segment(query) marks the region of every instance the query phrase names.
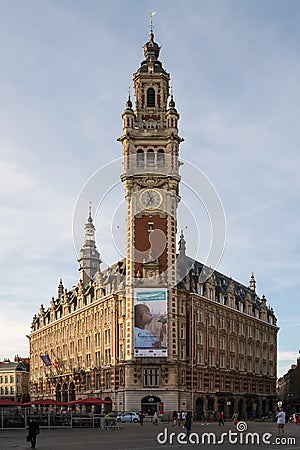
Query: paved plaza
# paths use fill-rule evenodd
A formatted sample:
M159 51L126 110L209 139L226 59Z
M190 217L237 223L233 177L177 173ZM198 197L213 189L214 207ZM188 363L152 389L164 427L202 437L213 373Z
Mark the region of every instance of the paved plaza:
M232 449L265 449L276 448L290 450L300 449L300 425L287 424L285 436L287 441L282 444L275 443L277 432L276 423L247 422L248 430L237 434L239 441L235 443L229 443L228 438L229 431L235 432L230 422L220 428L216 422L205 426L198 422L193 425L193 432L199 434L200 444L187 443L178 444L176 436L185 430L178 428L173 428L171 424L161 423L157 426L147 423L142 426L138 424L122 424L119 430L103 431L96 429L42 429L37 441L37 450L51 450L55 449L68 450L135 450L154 449L159 448L178 449L187 447L192 448L218 448L227 450ZM31 446L26 441L26 430L5 430L0 432L0 450L21 449L27 449ZM217 435L217 440L221 440L221 433L228 433L224 439L224 443L207 444L207 435L205 444L201 444L202 433L211 433ZM249 437L249 444L244 443L247 433L257 433L261 440L264 433L269 433L267 439L269 443L253 443ZM161 433L161 445L157 440L157 433ZM288 438L295 438L296 443L288 442ZM173 432L177 433L175 437L170 436ZM236 439L235 434L230 439ZM167 435L167 442L163 443L165 439ZM180 439L185 440L183 435Z

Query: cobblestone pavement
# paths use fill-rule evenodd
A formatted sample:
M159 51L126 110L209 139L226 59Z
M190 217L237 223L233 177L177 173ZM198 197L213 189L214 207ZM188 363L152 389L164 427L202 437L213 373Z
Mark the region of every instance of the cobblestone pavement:
M123 424L119 430L103 431L96 429L41 429L41 433L37 438L37 450L51 450L55 449L68 450L140 450L160 448L171 448L175 450L182 448L200 448L205 449L218 448L226 450L241 449L267 449L274 448L290 450L300 450L300 425L287 424L285 428L285 440L280 443L275 441L277 434L276 423L247 422L247 431L237 433L230 423L225 423L224 427L214 423L202 425L198 422L193 425L191 442L187 443L185 435L178 436L186 430L177 427L173 428L170 424L161 423L157 426L147 423L142 426L138 424ZM0 450L21 449L30 449L30 444L26 442L26 430L5 430L0 432ZM213 444L214 434L217 442ZM156 440L159 434L160 443ZM200 439L197 444L197 435ZM256 433L254 438L251 433ZM263 442L263 436L266 442ZM207 443L210 438L210 444ZM224 433L223 438L220 436ZM291 441L291 437L295 442Z

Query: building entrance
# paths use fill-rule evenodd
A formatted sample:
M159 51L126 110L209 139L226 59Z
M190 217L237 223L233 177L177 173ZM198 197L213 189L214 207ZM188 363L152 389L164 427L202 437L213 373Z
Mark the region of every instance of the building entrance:
M141 410L144 415L154 415L155 412L158 412L158 403L161 403L161 399L159 397L153 396L146 396L148 397L144 397L141 401Z

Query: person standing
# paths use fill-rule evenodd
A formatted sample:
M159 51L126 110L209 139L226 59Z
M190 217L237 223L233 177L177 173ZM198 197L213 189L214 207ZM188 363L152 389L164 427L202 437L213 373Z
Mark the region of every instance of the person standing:
M30 439L31 444L31 448L35 448L36 444L36 437L40 432L39 426L37 422L35 420L31 419L30 420L28 428L28 435Z
M276 415L277 419L277 423L278 431L279 435L284 435L285 417L285 411L284 413L283 408L279 408L279 410L277 414Z
M177 423L177 411L174 410L172 415L172 419L173 427L176 427Z
M224 427L224 415L222 411L221 410L218 414L218 418L219 426L223 425Z
M153 425L158 425L158 415L156 411L155 412L153 418Z

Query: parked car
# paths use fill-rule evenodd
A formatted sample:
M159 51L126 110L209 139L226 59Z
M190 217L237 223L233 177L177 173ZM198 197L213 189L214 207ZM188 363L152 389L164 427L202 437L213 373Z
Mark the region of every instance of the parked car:
M127 412L125 413L119 414L116 419L118 423L119 422L132 422L136 423L139 422L139 417L138 413L134 412Z

